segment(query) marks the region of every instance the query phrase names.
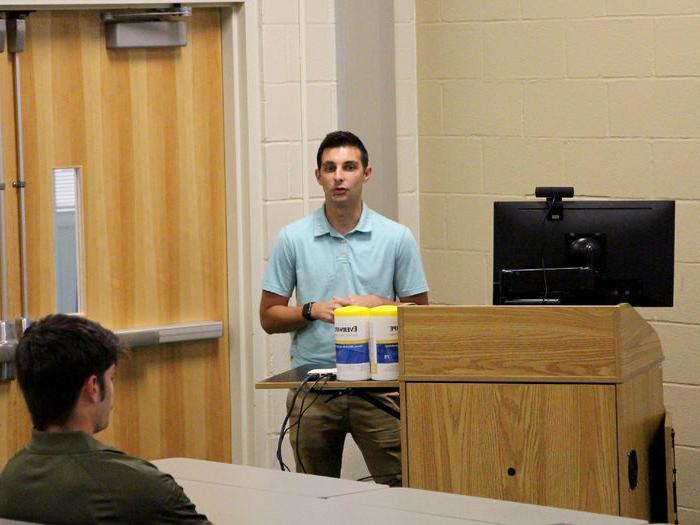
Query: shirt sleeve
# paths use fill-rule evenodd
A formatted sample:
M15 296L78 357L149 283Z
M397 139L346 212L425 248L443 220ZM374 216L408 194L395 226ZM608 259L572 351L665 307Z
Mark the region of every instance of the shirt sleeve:
M411 232L408 228L404 227L402 235L397 248L397 252L396 269L394 277L394 288L398 297L404 297L423 293L428 291L428 286L417 244Z
M118 451L108 450L101 450L93 454L86 454L81 464L90 475L95 485L100 485L98 501L105 500L104 504L94 504L94 523L137 523L142 524L183 523L202 525L211 525L207 516L199 512L182 488L171 475L161 471L154 465L142 459L128 456Z
M288 298L292 296L293 291L296 285L296 258L294 254L293 246L287 234L286 229L282 229L277 237L270 253L262 285L263 290Z
M162 518L167 519L168 522L183 523L187 523L201 525L211 525L211 523L205 515L198 512L195 506L188 497L183 490L170 475L161 472L161 478L162 490L166 496L165 500L165 504L162 510Z

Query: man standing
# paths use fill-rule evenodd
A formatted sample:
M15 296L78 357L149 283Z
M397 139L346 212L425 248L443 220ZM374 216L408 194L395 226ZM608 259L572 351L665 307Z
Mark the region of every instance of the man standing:
M0 476L0 517L54 524L133 523L185 523L208 524L207 517L199 513L172 477L159 471L154 465L104 445L91 436L108 426L113 397L113 381L117 360L121 353L116 336L98 324L83 318L58 314L45 317L28 328L19 343L16 354L17 377L34 425L31 441L8 463Z
M295 332L290 352L293 367L310 364L322 367L335 367L334 309L349 305L370 307L401 302L428 304L427 285L415 240L407 228L372 211L362 202L362 190L372 173L366 148L358 137L347 131L336 131L327 135L318 149L315 175L325 194L324 205L310 215L283 228L274 244L264 278L260 309L261 326L268 333ZM323 394L307 411L308 401L304 409L302 438L297 442L297 425L290 435L298 471L335 477L340 475L343 445L347 432L353 436L375 481L394 485L400 483L401 473L399 420L363 399L350 394L334 398L332 394ZM379 402L398 410L398 392L372 392ZM301 399L291 408L292 392L286 401L291 409L291 426L298 422ZM296 306L289 306L289 301L296 288Z

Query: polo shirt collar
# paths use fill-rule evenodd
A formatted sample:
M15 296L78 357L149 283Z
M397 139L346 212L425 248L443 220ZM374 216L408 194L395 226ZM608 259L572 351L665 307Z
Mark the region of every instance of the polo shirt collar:
M314 226L314 236L317 237L328 234L332 236L341 236L330 224L325 214L324 205L323 205L315 211L313 220ZM362 206L362 212L358 223L347 235L356 232L371 232L372 230L371 211L363 201Z
M77 431L55 432L45 432L32 429L32 437L26 448L30 451L36 453L48 453L69 454L82 453L94 450L101 450L110 449L110 447L106 446L84 432Z

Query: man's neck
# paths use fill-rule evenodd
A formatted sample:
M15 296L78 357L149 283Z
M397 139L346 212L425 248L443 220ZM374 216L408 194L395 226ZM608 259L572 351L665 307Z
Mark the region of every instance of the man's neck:
M335 206L326 202L324 206L325 215L330 224L339 234L344 235L351 231L359 222L362 213L363 205L361 200L356 205L349 207L341 207Z
M89 421L79 421L72 420L60 425L56 424L52 424L45 427L44 432L74 432L79 431L89 435L93 435L93 427Z

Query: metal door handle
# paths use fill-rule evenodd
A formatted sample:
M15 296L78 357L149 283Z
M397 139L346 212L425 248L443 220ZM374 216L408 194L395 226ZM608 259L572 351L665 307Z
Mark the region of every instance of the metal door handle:
M223 323L220 321L208 321L197 323L188 323L168 325L144 328L126 329L114 330L120 341L124 345L131 348L156 345L166 343L212 339L220 338L223 334Z

